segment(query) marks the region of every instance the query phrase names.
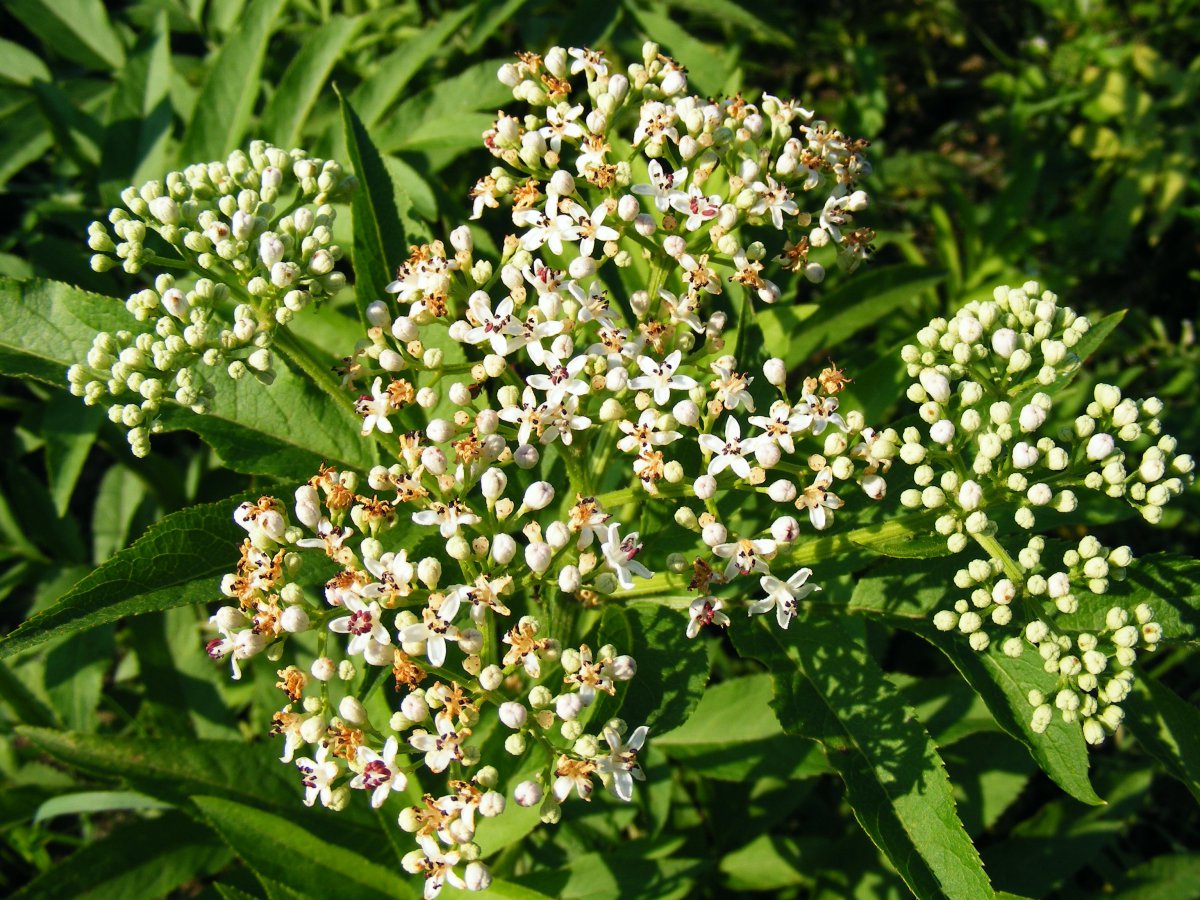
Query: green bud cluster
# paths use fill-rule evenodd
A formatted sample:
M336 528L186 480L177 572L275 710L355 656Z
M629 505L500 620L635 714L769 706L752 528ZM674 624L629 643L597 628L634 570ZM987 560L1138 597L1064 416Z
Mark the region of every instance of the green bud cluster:
M204 414L214 394L212 378L219 366L234 380L250 373L268 384L273 377L270 347L275 330L312 302L340 291L346 276L335 268L344 251L333 240L334 202L344 200L357 184L338 163L309 157L303 150L285 151L258 140L246 151L234 151L226 161L194 165L121 193L124 206L109 211L109 225L94 221L88 229L93 269L104 272L119 264L129 274L140 274L146 265L191 270L189 275L158 274L151 286L131 294L125 305L133 320L128 330L98 333L85 360L67 371L71 390L89 405L108 403L110 419L130 429L128 438L136 456L149 451L149 435L161 428L161 403L172 402Z

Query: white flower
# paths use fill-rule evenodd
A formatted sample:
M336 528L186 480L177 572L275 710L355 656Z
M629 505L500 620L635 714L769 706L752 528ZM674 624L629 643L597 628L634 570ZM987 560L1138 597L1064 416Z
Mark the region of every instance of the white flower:
M562 255L564 241L572 242L580 240L580 232L571 217L558 211L558 196L552 193L548 195L545 213L537 209L517 211L513 215L514 223L520 226L529 226L521 241L521 246L530 252L546 244L554 254Z
M301 782L305 789L305 806L312 806L319 795L323 805L328 805L332 797L332 783L338 776L340 771L337 762L328 760L329 749L327 745L321 745L317 751L315 760L307 757L296 760L296 764L302 775Z
M742 539L736 541L720 544L713 548L714 554L721 558L730 559L724 574L726 579L730 579L735 571L746 576L752 572L768 572L769 568L764 558L769 558L775 554L777 546L774 540L764 539Z
M531 388L527 387L522 398L522 403L518 406L507 407L498 413L498 417L505 422L518 425L518 444L523 445L528 444L530 438L535 432L540 435L543 428L543 416L545 409L542 405L538 404L536 396Z
M727 468L731 468L739 478L748 478L750 473L750 463L744 458L747 453L753 452L756 446L756 440L752 439L742 442L740 425L736 418L729 416L726 421L724 440L710 434L701 434L698 439L701 447L713 455L708 464L707 473L714 477Z
M604 736L610 748L610 755L597 760L597 769L602 776L608 776L612 779L608 784L609 789L623 801L629 802L632 798L633 780L645 781L645 777L637 759L637 754L644 744L649 728L644 725L634 730L627 743L623 743L619 734L612 728L605 729Z
M710 366L711 370L718 376L710 385L715 391L714 399L720 401L725 409L732 411L743 406L750 412L755 412L755 403L748 389L754 378L733 370L736 363L732 356L723 356Z
M479 324L466 332L465 341L473 345L489 342L493 352L499 355L504 355L508 348L507 332L512 322L513 302L510 297L502 300L493 314L489 296L482 291L476 291L471 297L467 306Z
M438 610L427 607L422 610L423 621L400 630L398 636L402 643L425 642L425 654L431 664L439 668L444 664L446 655L446 641L458 641L460 636L458 629L450 623L459 610L460 602L460 594L456 592L446 596Z
M765 183L761 181L754 182L750 188L760 195L749 211L753 215L763 215L769 213L773 224L776 229L783 229L783 214L796 215L798 208L786 187L779 184L772 178L768 176Z
M548 321L539 318L535 311L523 322L511 322L508 327L509 338L504 355L510 354L523 346L530 358L536 365L542 365L547 351L542 347L541 341L546 338L555 336L561 333L564 327L562 322L554 320Z
M589 78L605 78L608 73L608 65L604 57L600 52L584 48L569 48L568 53L575 60L571 63L570 72L573 76L582 71L587 73Z
M361 434L368 437L375 428L384 433L389 434L393 432L393 427L387 417L392 410L390 397L388 391L382 388L382 377L376 377L372 383L371 395L361 395L355 405L356 412L364 417Z
M636 184L631 187L632 193L652 197L658 210L662 212L667 211L676 195L687 196L679 189L687 180L687 168L682 168L672 173L665 172L659 160L655 159L649 163L648 169L650 184ZM635 144L639 141L635 135Z
M546 110L546 116L547 124L540 128L539 132L555 153L561 153L561 144L564 137L573 140L581 138L584 134L584 130L577 120L583 111L583 105L568 106L565 102L555 106L549 106Z
M388 738L381 754L366 746L360 746L357 753L357 762L360 772L350 783L351 788L372 791L371 806L378 809L385 801L392 790L403 791L407 785L407 776L395 763L399 745L395 736Z
M686 630L687 638L695 638L703 626L712 624L721 627L727 627L730 623L729 617L721 611L724 605L721 599L714 597L699 597L692 601L689 607L689 620Z
M594 321L607 328L612 328L614 323L608 298L602 282L597 280L592 282L586 291L576 282L572 281L567 284L567 290L580 306L577 318L580 323Z
M769 575L760 578L760 585L767 593L767 598L752 602L748 610L749 615L768 613L773 607L776 611L777 621L781 628L787 629L797 610L796 603L815 591L819 591L820 587L806 583L812 572L810 568L801 568L785 582Z
M547 352L543 359L543 364L549 374L538 373L530 376L526 379L528 385L536 390L546 392L546 403L550 406L555 406L563 402L568 395L577 397L587 393L590 389L590 383L577 377L587 363L589 357L581 355L564 364L553 352Z
M584 430L591 426L592 420L585 416L577 415L579 401L577 396L568 395L563 402L547 410L544 420L545 428L540 439L541 444L548 444L557 439L569 447L573 442L573 432Z
M720 210L721 199L718 195L706 196L697 186L691 186L687 192L675 192L670 198L670 205L677 211L689 217L685 220L685 230L694 231L706 222L715 218Z
M615 241L620 238L620 233L614 229L603 224L608 211L607 203L601 202L589 215L584 207L576 203L571 205L570 212L578 226L578 230L581 237L580 246L580 254L585 257L591 257L595 249L596 242L606 242Z
M635 532L622 539L619 530L621 525L613 523L596 530L604 535L601 546L605 561L616 575L622 588L627 590L633 588L633 575L648 579L653 577L653 573L634 558L643 547L637 540L639 534Z
M630 380L629 384L632 389L637 390L651 389L655 403L661 406L669 401L671 390L689 390L698 384L693 378L674 374L680 363L683 353L679 350L675 350L665 358L661 364L655 362L650 356L639 356L636 361L638 366L644 374Z
M409 738L409 743L413 748L425 753L425 764L433 773L439 773L445 770L452 760L462 761L463 757L461 742L469 735L471 731L455 732L453 721L448 717L438 715L435 721L438 733L436 737L422 729L415 730Z
M469 508L462 504L460 500L455 499L446 504L439 502L433 502L429 509L419 511L413 514L412 519L416 524L425 525L439 524L440 535L446 540L458 533L461 527L477 524L480 520Z
M329 629L336 633L352 635L347 646L347 654L354 655L364 653L371 641L381 644L389 644L392 638L381 622L381 608L377 602L366 603L361 599L353 595L347 595L344 600L344 606L351 614L329 621Z
M820 435L830 422L843 432L847 430L845 422L841 415L836 412L839 404L836 397L818 397L812 394L804 394L802 407L795 419L797 430L809 429L814 436Z
M672 323L686 324L690 328L697 333L704 333L705 325L698 317L698 295L693 291L689 291L680 297L664 289L660 289L659 294L668 309Z
M828 490L832 482L832 471L830 467L825 467L818 473L813 482L803 493L796 502L797 508L805 508L809 510L810 520L814 528L822 531L832 523L833 516L831 511L841 508L843 501Z
M793 433L802 430L801 422L798 416L794 414L789 404L781 400L772 403L769 416L753 416L748 419L750 423L764 430L764 437L779 444L781 448L789 454L795 453L795 449L792 437Z
M682 437L678 432L657 430L658 412L649 408L642 412L636 424L628 420L619 423L619 428L627 435L618 441L617 445L620 450L627 453L650 449L655 446L667 445Z

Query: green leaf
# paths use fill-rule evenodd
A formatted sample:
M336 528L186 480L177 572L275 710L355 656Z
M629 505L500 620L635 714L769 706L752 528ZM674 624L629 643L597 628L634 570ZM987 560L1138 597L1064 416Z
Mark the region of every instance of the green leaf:
M687 68L688 81L698 93L709 96L719 96L732 73L731 69L719 55L674 22L662 12L639 4L627 3L625 7L632 15L647 38L657 42L680 63Z
M643 897L666 900L691 896L696 889L696 882L706 865L703 861L692 859L649 859L617 853L586 853L573 856L565 868L553 871L540 871L524 876L521 883L561 900L607 900L614 897Z
M70 365L85 359L96 333L129 327L131 319L123 304L116 299L95 294L60 282L41 279L23 281L0 277L0 373L19 378L30 377L59 386L64 385L66 370Z
M97 564L102 563L127 545L133 523L140 516L148 516L153 504L147 496L145 482L130 469L122 465L114 465L107 470L101 480L96 495L96 501L92 517L93 559Z
M54 137L48 123L38 108L36 99L32 96L3 120L3 128L0 132L0 187L6 185L10 179L28 165L43 158L54 143Z
M368 131L374 127L402 93L404 89L434 55L444 50L450 39L474 11L473 7L467 6L459 10L447 13L443 18L402 43L397 49L379 61L377 69L363 80L350 95L350 102Z
M1105 895L1110 900L1182 900L1182 898L1196 895L1196 888L1200 881L1200 853L1178 853L1171 855L1158 856L1131 869L1113 885L1113 892Z
M1079 725L1065 723L1056 715L1044 734L1033 733L1028 695L1035 688L1048 695L1055 690L1055 677L1046 673L1036 655L1029 651L1015 659L1003 655L995 644L989 651L977 654L960 634L936 631L931 622L933 611L951 603L947 586L951 584L953 571L959 564L954 560L945 560L932 572L928 562L905 561L887 563L858 581L848 610L886 616L892 623L918 634L944 653L978 693L1001 728L1026 746L1036 762L1058 785L1081 802L1094 805L1103 803L1088 780L1088 753Z
M0 659L42 643L132 615L217 599L220 575L232 570L237 560L239 540L244 534L231 517L241 497L221 502L194 506L167 516L130 547L118 553L78 583L51 608L31 617L0 640Z
M1136 680L1133 690L1134 699L1123 706L1126 712L1125 723L1146 751L1163 765L1168 772L1183 783L1200 802L1200 713L1195 706L1149 675L1143 675Z
M775 688L775 710L785 731L819 741L826 749L827 758L846 783L848 799L861 826L888 857L915 895L926 896L944 893L952 897L992 896L992 888L978 855L957 814L948 775L934 745L915 715L905 706L872 659L837 621L808 619L782 634L763 619L760 627L740 628L731 633L739 653L762 660L772 672Z
M368 470L375 462L373 441L360 436L361 422L345 405L332 403L329 395L279 360L275 367L275 380L266 386L249 376L235 381L225 378L212 379L215 392L212 409L203 416L173 404L162 407L161 420L166 431L188 430L197 434L216 451L226 465L242 473L271 475L290 480L310 478L322 462L342 468Z
M71 635L50 649L45 658L44 681L46 692L65 725L71 729L85 731L95 730L96 722L96 710L101 698L105 676L112 662L115 651L114 630L110 625Z
M121 826L66 858L58 860L47 870L10 897L14 900L53 897L88 898L92 900L108 900L115 897L156 897L169 895L185 884L198 881L224 867L232 855L207 829L179 813L168 813L158 817Z
M50 71L40 57L21 45L0 37L0 78L26 87L35 80L50 81L52 77Z
M637 661L638 673L625 687L618 707L620 715L632 729L644 724L649 727L652 741L657 732L670 730L685 722L699 701L709 674L708 652L703 641L680 641L684 623L681 616L657 604L633 603L622 609L610 606L601 625L601 643L614 643L619 653L629 653ZM625 629L632 635L632 646L618 635Z
M330 72L341 57L344 49L357 35L366 22L363 16L349 18L334 15L320 28L313 30L284 73L262 115L257 133L277 146L288 149L298 146L304 125L321 92L325 89Z
M349 158L361 185L352 199L353 232L354 236L353 263L355 274L355 293L360 314L365 322L365 312L367 305L386 296L385 289L406 251L405 234L400 222L399 200L383 159L351 105L339 92L344 132Z
M881 319L918 299L920 295L945 279L945 273L931 267L912 264L898 264L880 268L868 269L823 295L818 303L793 306L775 305L758 311L757 318L767 345L787 348L783 356L790 369L801 365L817 352L833 351L841 343L861 330L874 325Z
M288 767L281 764L265 744L248 745L241 741L104 736L21 726L19 732L48 754L73 767L102 776L124 780L140 793L177 806L185 806L193 794L218 795L245 802L289 808L301 804L297 783Z
M742 781L747 778L773 775L789 781L831 772L818 745L808 741L802 748L782 730L772 707L773 690L770 674L763 673L733 679L708 686L691 716L679 727L654 737L653 747L675 760L683 762L689 770L717 780Z
M125 63L124 47L105 10L105 5L99 0L9 0L5 7L46 45L62 56L93 69L117 69Z
M52 395L45 408L43 419L43 435L45 439L45 458L49 487L59 517L65 514L73 492L104 415L102 410L96 407L86 407L76 398L60 390Z
M288 819L221 797L196 796L192 799L212 827L255 873L267 879L279 882L305 896L317 897L394 898L416 897L416 892L405 878L395 872L343 847L331 844Z
M208 73L198 99L180 151L180 161L186 164L212 161L222 158L241 143L251 118L260 87L260 78L269 39L285 0L255 0L240 19L238 26L209 63Z
M157 20L155 29L144 34L131 53L128 63L120 70L109 107L101 155L100 180L108 202L115 203L120 190L129 185L140 185L153 178L161 178L168 165L167 150L171 134L174 115L169 94L169 87L172 75L170 44L166 13L161 13Z
M61 816L84 814L117 810L146 810L170 808L170 805L136 792L124 791L89 791L60 795L44 802L38 809L34 817L35 824Z

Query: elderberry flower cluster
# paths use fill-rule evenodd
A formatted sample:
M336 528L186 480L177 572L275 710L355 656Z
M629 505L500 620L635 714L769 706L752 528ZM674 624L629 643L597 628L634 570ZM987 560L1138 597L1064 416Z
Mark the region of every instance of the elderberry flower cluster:
M1056 296L1029 282L1020 288L998 287L992 301L969 303L951 319L935 319L902 354L910 377L916 379L907 391L926 427L904 428L898 456L912 467L915 487L902 492L904 506L936 512L935 527L953 553L964 552L973 542L987 553L956 572L955 587L970 594L934 615L938 630L961 632L976 651L985 652L997 639L1004 655L1019 657L1032 646L1059 681L1053 708L1040 691L1031 693L1034 731L1045 731L1056 707L1066 722L1082 721L1086 740L1097 745L1122 722L1121 706L1134 676L1130 668L1139 649L1153 650L1162 633L1149 606L1109 608L1103 628L1095 632L1071 624L1082 604L1091 609L1134 561L1129 546L1108 549L1090 535L1060 554L1061 564L1046 564L1047 541L1035 535L1014 555L1000 537L1007 519L1026 532L1055 523L1052 513L1073 513L1081 491L1096 491L1129 504L1151 523L1160 522L1164 505L1192 482L1192 457L1176 453L1176 440L1161 431L1159 399L1123 399L1118 388L1100 383L1084 413L1072 419L1056 413L1053 394L1073 376L1083 360L1077 351L1092 327L1087 319L1058 304Z
M501 114L483 142L506 166L477 182L474 213L501 208L512 226L497 260L478 252L470 226L455 228L447 239L413 247L383 297L365 309L369 329L342 369L346 386L363 385L355 403L363 436L393 456L364 474L324 468L286 503L270 496L242 506L236 518L248 533L237 569L226 578L210 656L230 659L236 677L249 658L315 650L316 660L278 672L288 702L275 718L288 761L297 758L308 802L339 808L353 790L368 790L377 806L394 790L419 801L399 814L399 825L417 837L404 868L424 874L429 898L445 883L480 889L488 881L474 839L474 816L500 814L509 799L555 822L571 794L589 800L597 779L621 800L630 801L648 731L611 717L609 701L637 673L634 658L607 644L593 651L572 628L586 609L657 593L692 571L686 635L731 623L717 590L742 595L746 615L769 614L785 629L816 586L809 568L789 566L787 549L803 532L827 529L849 498L881 499L901 438L892 430L877 432L838 402L849 378L833 364L811 378L792 378L782 359L767 359L759 375L739 361L755 304L778 300L784 290L765 274L772 245L780 268L818 282L834 261L851 270L867 255L870 231L849 226L868 201L855 180L867 171L863 147L788 100L689 97L682 68L647 45L643 62L621 73L594 50L554 48L543 58L524 53L499 76L531 110L520 118ZM796 512L777 515L762 533L739 533L732 512L753 493ZM506 731L502 749L523 759L522 775L504 788L485 754L498 746L481 738ZM399 695L396 705L373 688L389 666ZM670 503L657 518L640 514L654 500ZM815 196L813 212L802 211L796 197Z
M333 240L334 203L344 199L356 184L336 162L312 158L300 150L285 151L256 140L247 152L235 151L226 161L192 165L138 188L128 187L121 194L123 206L109 211L109 225L94 221L88 229L93 269L103 272L119 264L128 274L139 274L145 267L183 269L186 275L159 274L151 285L133 293L124 304L131 317L129 328L97 334L85 360L67 371L71 391L90 405L108 403L110 420L125 425L134 453L143 457L149 450L149 435L160 428L159 411L162 403L174 403L201 414L209 410L214 392L212 379L221 369L234 380L250 373L268 384L272 378L272 340L277 329L315 300L337 293L345 285L345 276L334 269L343 251Z

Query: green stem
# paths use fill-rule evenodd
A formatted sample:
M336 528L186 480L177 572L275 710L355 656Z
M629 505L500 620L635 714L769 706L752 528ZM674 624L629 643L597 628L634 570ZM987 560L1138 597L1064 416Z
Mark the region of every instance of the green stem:
M1007 576L1017 585L1023 585L1026 577L1020 567L992 534L984 533L971 535L977 543L988 553L990 557L1000 562Z

